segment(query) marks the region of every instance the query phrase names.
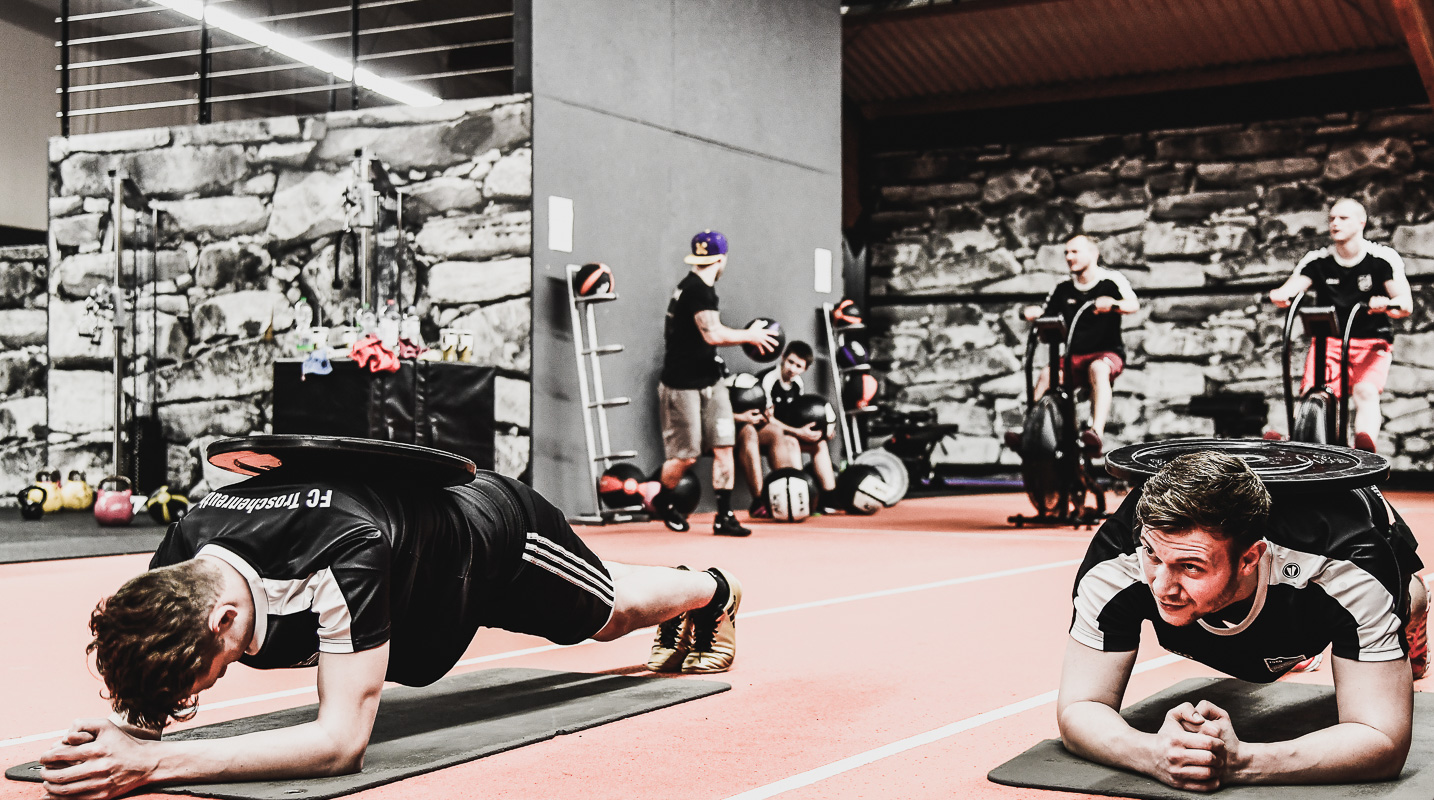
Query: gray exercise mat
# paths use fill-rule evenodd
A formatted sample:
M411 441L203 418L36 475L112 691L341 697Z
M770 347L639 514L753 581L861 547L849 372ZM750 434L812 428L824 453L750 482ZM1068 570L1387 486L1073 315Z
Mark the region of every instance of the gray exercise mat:
M1252 684L1232 679L1205 678L1185 680L1124 710L1121 715L1137 730L1157 732L1168 709L1186 701L1208 700L1229 712L1241 741L1264 742L1288 740L1337 723L1337 710L1332 687L1292 683ZM1188 800L1212 795L1175 789L1145 776L1096 764L1069 753L1057 739L1046 740L988 773L988 780L1004 785L1098 795L1163 800ZM1429 800L1434 797L1434 695L1416 692L1412 747L1400 777L1395 781L1355 784L1299 786L1234 786L1221 789L1217 795L1224 800L1346 800L1351 797L1397 800Z
M361 773L344 776L298 780L180 785L147 790L237 800L319 800L337 797L611 722L728 690L729 684L688 678L649 677L572 673L520 668L501 668L449 676L426 688L400 687L385 691ZM291 726L316 719L317 704L297 708L190 729L164 738L169 739L209 739ZM38 781L38 763L32 762L7 769L7 779Z

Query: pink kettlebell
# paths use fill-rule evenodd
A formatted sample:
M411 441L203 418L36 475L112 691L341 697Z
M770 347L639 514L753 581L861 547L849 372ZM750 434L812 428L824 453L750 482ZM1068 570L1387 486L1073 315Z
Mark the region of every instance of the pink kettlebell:
M125 476L107 476L98 485L94 508L95 519L102 526L125 526L131 523L134 512L131 500L132 492L130 481Z

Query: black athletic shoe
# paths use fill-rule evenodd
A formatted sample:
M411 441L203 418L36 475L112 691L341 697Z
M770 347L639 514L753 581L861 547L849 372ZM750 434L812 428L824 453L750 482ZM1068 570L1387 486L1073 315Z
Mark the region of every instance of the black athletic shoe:
M716 517L713 531L715 535L742 537L751 535L751 530L739 524L734 513L730 512Z
M654 508L655 513L664 523L669 529L675 532L685 532L689 530L689 524L686 517L679 511L674 508L670 505L659 505Z

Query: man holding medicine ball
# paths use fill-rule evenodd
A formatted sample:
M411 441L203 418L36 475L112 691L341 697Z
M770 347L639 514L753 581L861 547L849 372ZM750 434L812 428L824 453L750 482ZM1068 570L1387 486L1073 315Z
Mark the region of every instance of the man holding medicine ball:
M734 476L735 428L728 391L722 381L722 367L716 353L716 347L750 344L763 354L776 349L776 337L766 329L734 329L721 324L715 287L727 264L728 242L722 233L706 229L692 238L691 253L684 260L693 267L675 289L667 309L664 332L665 351L659 387L659 405L665 455L660 478L664 489L653 501L654 512L674 531L688 531L686 516L673 507L667 496L701 454L711 451L713 459L712 483L719 511L714 522L714 535L750 536L751 530L740 525L730 507Z

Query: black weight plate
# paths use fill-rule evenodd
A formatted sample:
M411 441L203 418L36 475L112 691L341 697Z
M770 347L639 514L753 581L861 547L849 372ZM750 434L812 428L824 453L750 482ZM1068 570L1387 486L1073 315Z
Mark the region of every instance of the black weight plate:
M259 435L218 440L207 446L206 459L215 467L242 475L253 476L282 469L286 472L300 471L319 479L337 475L370 479L377 483L398 483L440 487L461 485L473 481L477 466L469 459L438 449L379 440L310 435L283 434L279 435Z
M1156 443L1132 445L1115 450L1107 455L1107 471L1114 477L1138 482L1149 478L1168 462L1182 454L1214 450L1242 458L1272 491L1309 492L1359 488L1381 483L1390 476L1390 464L1386 458L1373 453L1328 445L1299 442L1233 439L1181 439Z

